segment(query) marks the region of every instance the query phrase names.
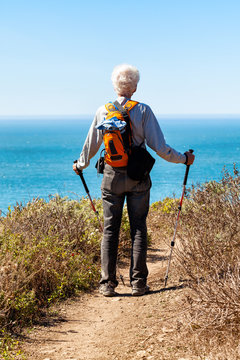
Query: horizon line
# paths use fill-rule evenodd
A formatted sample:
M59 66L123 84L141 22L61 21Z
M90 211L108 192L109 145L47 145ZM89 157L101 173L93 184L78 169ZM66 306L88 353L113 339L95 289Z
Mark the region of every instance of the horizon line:
M63 119L68 118L74 119L95 117L95 114L42 114L31 114L29 115L0 115L0 120L7 119L20 119L24 118L26 119L33 118L37 118L41 119L46 118L54 118L59 119L59 118ZM171 118L176 117L196 117L194 118L201 117L236 117L236 118L240 117L240 113L186 113L188 114L180 113L163 113L159 114L155 114L156 117L167 117Z

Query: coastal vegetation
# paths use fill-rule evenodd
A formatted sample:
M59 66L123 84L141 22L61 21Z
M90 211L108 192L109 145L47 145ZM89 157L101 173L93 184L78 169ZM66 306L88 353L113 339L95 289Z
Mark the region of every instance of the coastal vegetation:
M97 218L90 207L88 199L72 200L55 196L46 201L42 199L35 199L24 206L20 204L9 210L7 216L1 219L0 242L0 325L1 329L0 340L0 357L4 359L23 359L24 355L19 352L16 339L12 340L14 334L19 334L22 328L38 323L52 304L82 292L90 291L97 286L100 275L100 250L101 232ZM196 338L200 347L207 348L213 359L220 347L229 359L233 358L231 354L236 353L239 343L238 338L240 330L240 211L240 176L238 170L234 165L233 172L224 171L222 180L218 182L214 181L194 186L186 192L177 235L178 239L171 268L171 277L187 289L186 296L187 310L184 314L183 324L179 336L186 339ZM161 228L162 241L171 239L179 199L167 198L151 205L150 212L149 233ZM120 256L124 256L129 250L130 232L126 208L123 215L120 245ZM101 200L94 200L101 219L102 215ZM189 344L189 351L194 351Z
M225 345L228 349L226 358L231 359L239 356L240 311L240 211L240 178L238 170L234 167L233 175L225 170L221 183L213 181L193 188L189 196L182 221L184 225L181 231L181 247L178 251L178 267L182 277L188 280L188 284L191 290L188 300L190 307L188 319L189 328L195 331L199 339L202 339L212 347L218 349Z
M175 275L188 289L186 297L187 310L184 314L184 329L181 333L181 339L185 333L187 340L195 339L195 345L206 349L212 355L211 359L238 359L240 355L239 341L240 325L240 224L240 174L235 164L232 173L224 169L222 178L220 182L212 181L194 186L188 190L187 197L184 201L178 233L178 240L174 255L174 263L171 270ZM169 229L173 228L176 218L176 199L167 199L151 206L156 215L155 222L159 222L165 230L166 239L170 234ZM189 351L191 351L191 345L189 340Z
M42 199L34 199L26 205L18 204L12 209L10 207L6 218L1 218L0 243L0 325L1 329L0 338L0 355L9 357L9 351L14 347L15 341L11 342L10 334L19 334L22 328L33 324L41 320L50 306L58 301L74 296L78 292L91 290L96 287L100 277L100 243L102 235L98 221L89 204L89 199L83 198L79 201L61 197L57 195L46 201ZM128 247L126 239L129 238L129 226L126 211L124 209L120 252L122 256ZM95 206L101 219L102 217L101 200L95 200Z

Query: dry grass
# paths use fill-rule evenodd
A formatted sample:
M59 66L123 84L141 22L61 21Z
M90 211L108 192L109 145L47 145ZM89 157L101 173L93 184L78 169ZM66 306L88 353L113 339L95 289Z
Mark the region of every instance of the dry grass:
M189 189L184 200L177 233L177 239L170 271L170 278L188 285L188 289L184 305L184 314L181 319L182 326L178 336L179 341L187 346L190 354L197 354L199 359L236 360L240 358L240 342L239 338L240 328L240 201L240 175L235 165L231 174L224 169L222 180L218 182L214 181L196 186ZM152 205L149 224L165 242L170 245L173 234L178 208L178 199L166 199ZM178 318L178 309L174 315Z
M232 354L239 355L240 311L240 193L240 178L238 170L234 167L233 175L225 170L221 183L211 182L193 188L186 202L182 217L183 225L179 232L180 244L176 253L177 257L177 271L181 273L181 277L187 280L191 290L188 300L190 310L186 319L189 331L197 335L198 342L202 338L202 344L211 342L209 350L221 359L235 359ZM219 346L221 348L222 358L219 353Z

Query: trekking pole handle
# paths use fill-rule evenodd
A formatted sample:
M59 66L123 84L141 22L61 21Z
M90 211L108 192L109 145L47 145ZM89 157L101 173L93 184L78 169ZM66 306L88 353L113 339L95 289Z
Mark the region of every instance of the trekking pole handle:
M82 171L78 170L78 174L80 177L84 187L87 194L89 194L89 190L86 183L84 178L83 175ZM75 160L74 162L76 165L77 161L77 160Z
M186 170L184 179L183 183L184 187L187 183L187 180L189 171L190 165L186 165ZM195 151L191 149L190 148L189 152L192 153Z

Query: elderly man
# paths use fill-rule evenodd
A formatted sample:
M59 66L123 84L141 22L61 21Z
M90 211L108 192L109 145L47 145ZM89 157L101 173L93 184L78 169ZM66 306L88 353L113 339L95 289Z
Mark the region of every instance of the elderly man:
M149 291L147 283L148 270L146 262L147 250L147 231L146 220L149 208L149 201L151 181L149 176L142 181L132 180L127 174L126 166L114 167L105 162L104 174L101 187L104 219L104 232L101 247L101 269L100 292L105 296L112 296L116 295L115 289L118 284L116 277L116 269L119 235L123 206L126 199L130 224L132 245L130 272L130 282L132 289L132 296L138 296L143 295ZM138 146L145 143L162 158L169 162L186 164L191 165L194 160L194 155L189 152L182 154L178 152L166 144L163 134L157 120L149 106L142 103L137 103L129 112L132 128L132 140L134 145ZM77 173L88 166L91 158L96 154L102 144L103 138L102 130L97 129L104 120L108 114L106 106L101 106L97 111L95 117L91 126L78 161L73 166L73 170ZM136 91L140 76L137 69L131 65L123 64L114 68L112 75L112 80L118 103L123 107Z

